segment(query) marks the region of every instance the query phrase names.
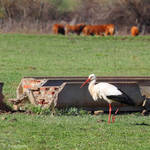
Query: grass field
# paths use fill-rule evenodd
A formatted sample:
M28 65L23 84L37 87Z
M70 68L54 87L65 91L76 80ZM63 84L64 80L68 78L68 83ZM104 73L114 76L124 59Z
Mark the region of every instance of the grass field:
M11 98L16 96L15 94L16 88L22 77L27 76L87 76L92 73L94 73L98 76L111 76L113 75L118 76L123 75L130 76L141 75L146 76L150 75L150 68L149 70L150 63L149 59L150 53L150 36L126 37L121 36L113 37L96 37L70 36L38 35L10 34L0 34L0 80L5 83L4 88L5 99ZM89 115L79 116L58 116L54 117L38 115L18 114L4 114L0 116L0 125L1 129L0 134L0 146L2 150L8 149L13 150L50 150L48 149L80 150L89 149L89 150L102 149L111 150L116 149L120 150L131 149L135 150L137 149L146 150L150 149L149 143L150 129L150 117L148 116L143 117L138 113L127 115L118 115L118 117L115 124L109 125L107 123L107 115L105 114L97 117ZM104 120L104 122L96 122L100 119Z
M101 123L97 122L98 119L107 120L107 115L95 116L86 115L84 116L65 116L55 117L36 115L14 114L9 115L3 114L5 115L1 115L5 120L0 119L0 144L1 150L49 150L53 149L58 150L100 150L98 149L105 150L150 150L149 140L150 132L150 117L146 116L147 117L142 117L137 114L127 115L119 115L116 119L116 123L110 125L105 121Z
M27 76L87 76L91 73L94 73L98 76L109 76L116 75L114 76L124 75L131 76L138 75L143 75L145 76L150 75L150 68L149 70L150 63L149 59L150 51L150 36L138 37L133 38L131 37L94 37L72 36L63 36L41 35L2 34L1 33L0 37L0 67L1 71L0 78L1 81L5 82L4 90L6 97L10 97L15 96L15 90L22 77Z

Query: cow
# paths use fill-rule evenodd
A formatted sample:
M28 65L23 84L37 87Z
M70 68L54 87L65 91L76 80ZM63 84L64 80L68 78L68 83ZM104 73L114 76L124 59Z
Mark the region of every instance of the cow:
M80 35L83 29L86 25L84 24L71 25L67 24L65 27L65 34L67 35L69 33L77 33L75 34Z
M64 35L65 33L65 29L64 25L60 24L54 24L52 28L53 33L56 34L60 34Z
M102 35L100 36L107 35L105 36L109 35L113 35L115 30L115 28L114 24L104 24L102 25L88 25L84 27L83 31L82 31L84 35Z
M83 31L82 31L84 35L103 35L105 31L105 29L100 25L88 25L84 27Z
M115 31L115 25L113 24L106 24L105 27L106 31L105 29L105 35L114 35Z
M133 36L137 36L139 34L139 30L137 26L132 26L131 29L131 35Z

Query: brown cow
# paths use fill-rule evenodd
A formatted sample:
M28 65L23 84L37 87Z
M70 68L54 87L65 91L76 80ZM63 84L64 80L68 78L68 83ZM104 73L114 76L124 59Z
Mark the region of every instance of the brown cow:
M104 25L88 25L84 27L83 32L84 35L103 35L101 36L106 35L113 35L114 33L115 28L114 24L108 24Z
M52 28L53 33L56 34L63 34L64 36L65 32L64 25L60 24L54 24Z
M137 36L139 34L139 30L138 27L134 26L132 26L131 29L131 35L133 36Z
M115 27L114 24L106 24L105 26L106 30L105 31L105 35L114 35L115 31Z
M72 33L77 33L75 34L80 35L82 31L85 26L85 24L83 24L71 25L67 24L65 27L65 32L66 36L69 32Z

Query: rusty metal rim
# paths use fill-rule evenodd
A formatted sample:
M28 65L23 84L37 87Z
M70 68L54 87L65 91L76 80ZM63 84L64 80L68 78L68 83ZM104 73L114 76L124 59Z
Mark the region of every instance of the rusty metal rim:
M118 81L116 80L120 81L118 80L122 81L120 80L125 81L125 80L130 81L150 81L150 76L97 76L97 80L108 80L112 81L113 80ZM88 78L86 77L82 77L76 76L70 77L72 76L61 76L55 77L57 76L53 77L55 76L50 77L36 76L34 77L23 77L25 78L29 78L42 79L57 80L72 81L82 81L86 79Z

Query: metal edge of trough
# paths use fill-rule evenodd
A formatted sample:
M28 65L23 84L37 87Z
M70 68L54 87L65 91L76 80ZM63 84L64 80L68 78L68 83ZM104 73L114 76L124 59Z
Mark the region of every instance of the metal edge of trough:
M108 80L113 81L111 80L126 81L150 81L150 76L97 76L97 81L102 80ZM73 77L69 76L56 76L58 77L50 76L52 77L44 76L39 76L41 77L35 76L31 77L30 75L30 77L27 76L23 78L29 78L42 79L57 80L73 81L77 81L75 80L79 81L82 80L80 81L87 79L87 77L83 76L85 77L75 76L71 76Z
M150 76L97 76L97 82L103 82L116 83L121 82L119 83L123 82L122 83L126 82L127 83L135 82L136 83L140 86L150 86ZM25 77L23 78L28 78L43 79L56 81L60 80L59 81L61 80L61 82L84 82L87 78L88 77L84 77L74 76L72 77L68 76L64 77L66 76L55 77L54 76L50 77Z

